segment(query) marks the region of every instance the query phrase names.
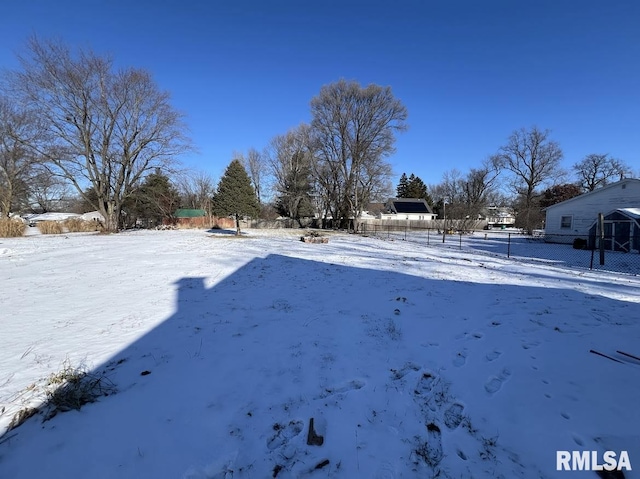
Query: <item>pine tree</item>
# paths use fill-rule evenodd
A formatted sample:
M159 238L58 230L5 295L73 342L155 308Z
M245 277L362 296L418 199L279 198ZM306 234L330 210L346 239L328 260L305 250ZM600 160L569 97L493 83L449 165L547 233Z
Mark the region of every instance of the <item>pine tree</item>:
M425 199L429 205L433 204L432 198L429 196L426 184L421 179L421 178L412 173L407 179L407 175L403 173L397 188L397 198L412 198Z
M161 224L164 219L172 219L176 209L180 207L180 200L178 191L172 184L168 176L162 173L160 169L156 169L154 173L147 175L144 181L125 201L123 205L123 209L127 214L126 216L130 222L139 219L143 219L151 223L146 226Z
M427 188L423 181L418 177L412 174L409 180L407 187L407 198L416 198L425 199L428 197Z
M407 196L407 192L408 182L407 177L405 173L403 173L400 178L398 185L396 189L396 197L399 198L406 198Z
M213 210L215 215L220 216L228 216L233 215L236 220L236 234L240 236L240 217L244 216L257 217L259 213L259 203L254 189L251 184L251 181L245 169L242 165L240 161L236 159L230 163L221 179L216 193L213 199Z

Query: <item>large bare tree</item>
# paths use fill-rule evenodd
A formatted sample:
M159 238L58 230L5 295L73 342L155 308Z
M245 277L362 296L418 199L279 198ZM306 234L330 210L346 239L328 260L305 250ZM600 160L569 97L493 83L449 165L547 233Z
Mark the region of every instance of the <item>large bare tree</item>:
M607 154L589 154L582 160L574 164L572 168L577 177L580 184L584 191L589 192L606 185L611 182L623 179L631 174L631 168L623 162L611 157Z
M394 97L390 87L371 85L362 88L358 83L341 80L322 87L320 94L311 100L312 121L311 125L315 142L315 157L314 168L316 177L330 206L334 219L346 226L350 218L354 219L356 229L364 206L369 202L374 190L382 184L390 185L391 169L385 159L394 152L395 134L406 129L407 110L400 101Z
M26 54L20 56L21 68L10 76L12 88L22 103L37 112L47 134L45 141L34 143L25 140L25 144L47 159L51 173L64 177L106 218L106 230L115 232L118 228L123 203L148 172L169 167L189 146L182 115L170 105L168 93L160 90L148 72L132 68L116 70L111 59L87 50L81 50L75 54L64 43L57 41L41 41L34 36L27 43ZM87 185L96 195L89 199L86 194Z
M276 205L280 213L297 220L303 217L313 215L313 209L312 199L313 187L312 169L313 157L309 125L302 124L284 134L273 137L267 150L267 156L273 178L276 198Z
M513 132L505 145L501 147L495 157L501 166L511 174L511 188L521 199L521 208L519 213L521 225L530 232L537 226L540 218L538 205L536 200L539 188L544 185L554 183L563 178L564 173L560 165L563 158L563 153L558 143L550 139L550 131L540 129L535 126L529 129L522 128Z
M28 207L28 187L31 179L34 175L37 157L33 151L24 145L21 139L25 138L32 142L39 140L40 131L35 115L30 111L23 109L19 109L5 97L0 97L0 216L7 216L12 212L16 213Z

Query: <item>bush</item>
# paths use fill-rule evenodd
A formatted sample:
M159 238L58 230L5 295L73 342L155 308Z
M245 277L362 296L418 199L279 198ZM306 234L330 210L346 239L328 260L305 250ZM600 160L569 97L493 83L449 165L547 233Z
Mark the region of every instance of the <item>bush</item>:
M72 217L65 220L63 224L69 233L80 232L92 232L100 230L100 224L95 221L91 221L76 217Z
M21 219L11 218L0 218L0 237L8 238L11 237L20 237L24 235L26 227L26 225Z
M8 426L8 430L16 428L23 424L27 419L38 414L42 416L43 423L60 413L72 410L78 410L84 405L98 401L102 397L109 396L118 392L114 383L106 376L107 371L90 372L85 366L73 367L68 360L65 360L61 370L50 375L44 382L33 383L23 393L28 392L32 393L34 398L41 396L44 400L42 405L37 407L25 406L14 414ZM120 364L125 360L121 360L116 364Z
M587 240L586 240L582 238L575 238L573 242L573 248L576 249L586 249L587 247Z
M37 227L42 234L63 234L63 228L61 223L56 221L43 221L37 223Z

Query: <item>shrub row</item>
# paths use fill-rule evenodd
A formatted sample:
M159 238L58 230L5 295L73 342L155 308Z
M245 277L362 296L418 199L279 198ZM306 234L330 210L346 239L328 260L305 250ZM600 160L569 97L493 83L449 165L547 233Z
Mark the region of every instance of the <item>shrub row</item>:
M63 223L64 227L66 228L69 233L78 232L92 232L101 230L100 225L97 221L84 220L80 218L67 218Z
M9 218L0 218L0 237L8 238L11 237L20 237L24 235L26 227L26 225L23 221L19 219Z
M37 227L42 234L59 234L63 233L63 228L61 223L56 221L41 221L37 223Z

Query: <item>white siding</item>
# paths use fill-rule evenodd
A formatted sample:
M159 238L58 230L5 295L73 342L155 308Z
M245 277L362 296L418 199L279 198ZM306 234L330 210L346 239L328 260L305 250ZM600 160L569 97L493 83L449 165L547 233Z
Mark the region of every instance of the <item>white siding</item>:
M404 221L408 220L413 221L427 221L434 220L437 216L436 214L428 213L397 213L399 214L391 213L383 213L380 215L380 219L385 220L400 220Z
M623 208L640 207L640 179L628 179L602 188L549 207L546 211L545 235L579 235L586 236L589 229L597 219L599 213L606 214L616 209ZM571 228L561 228L562 216L571 216Z

